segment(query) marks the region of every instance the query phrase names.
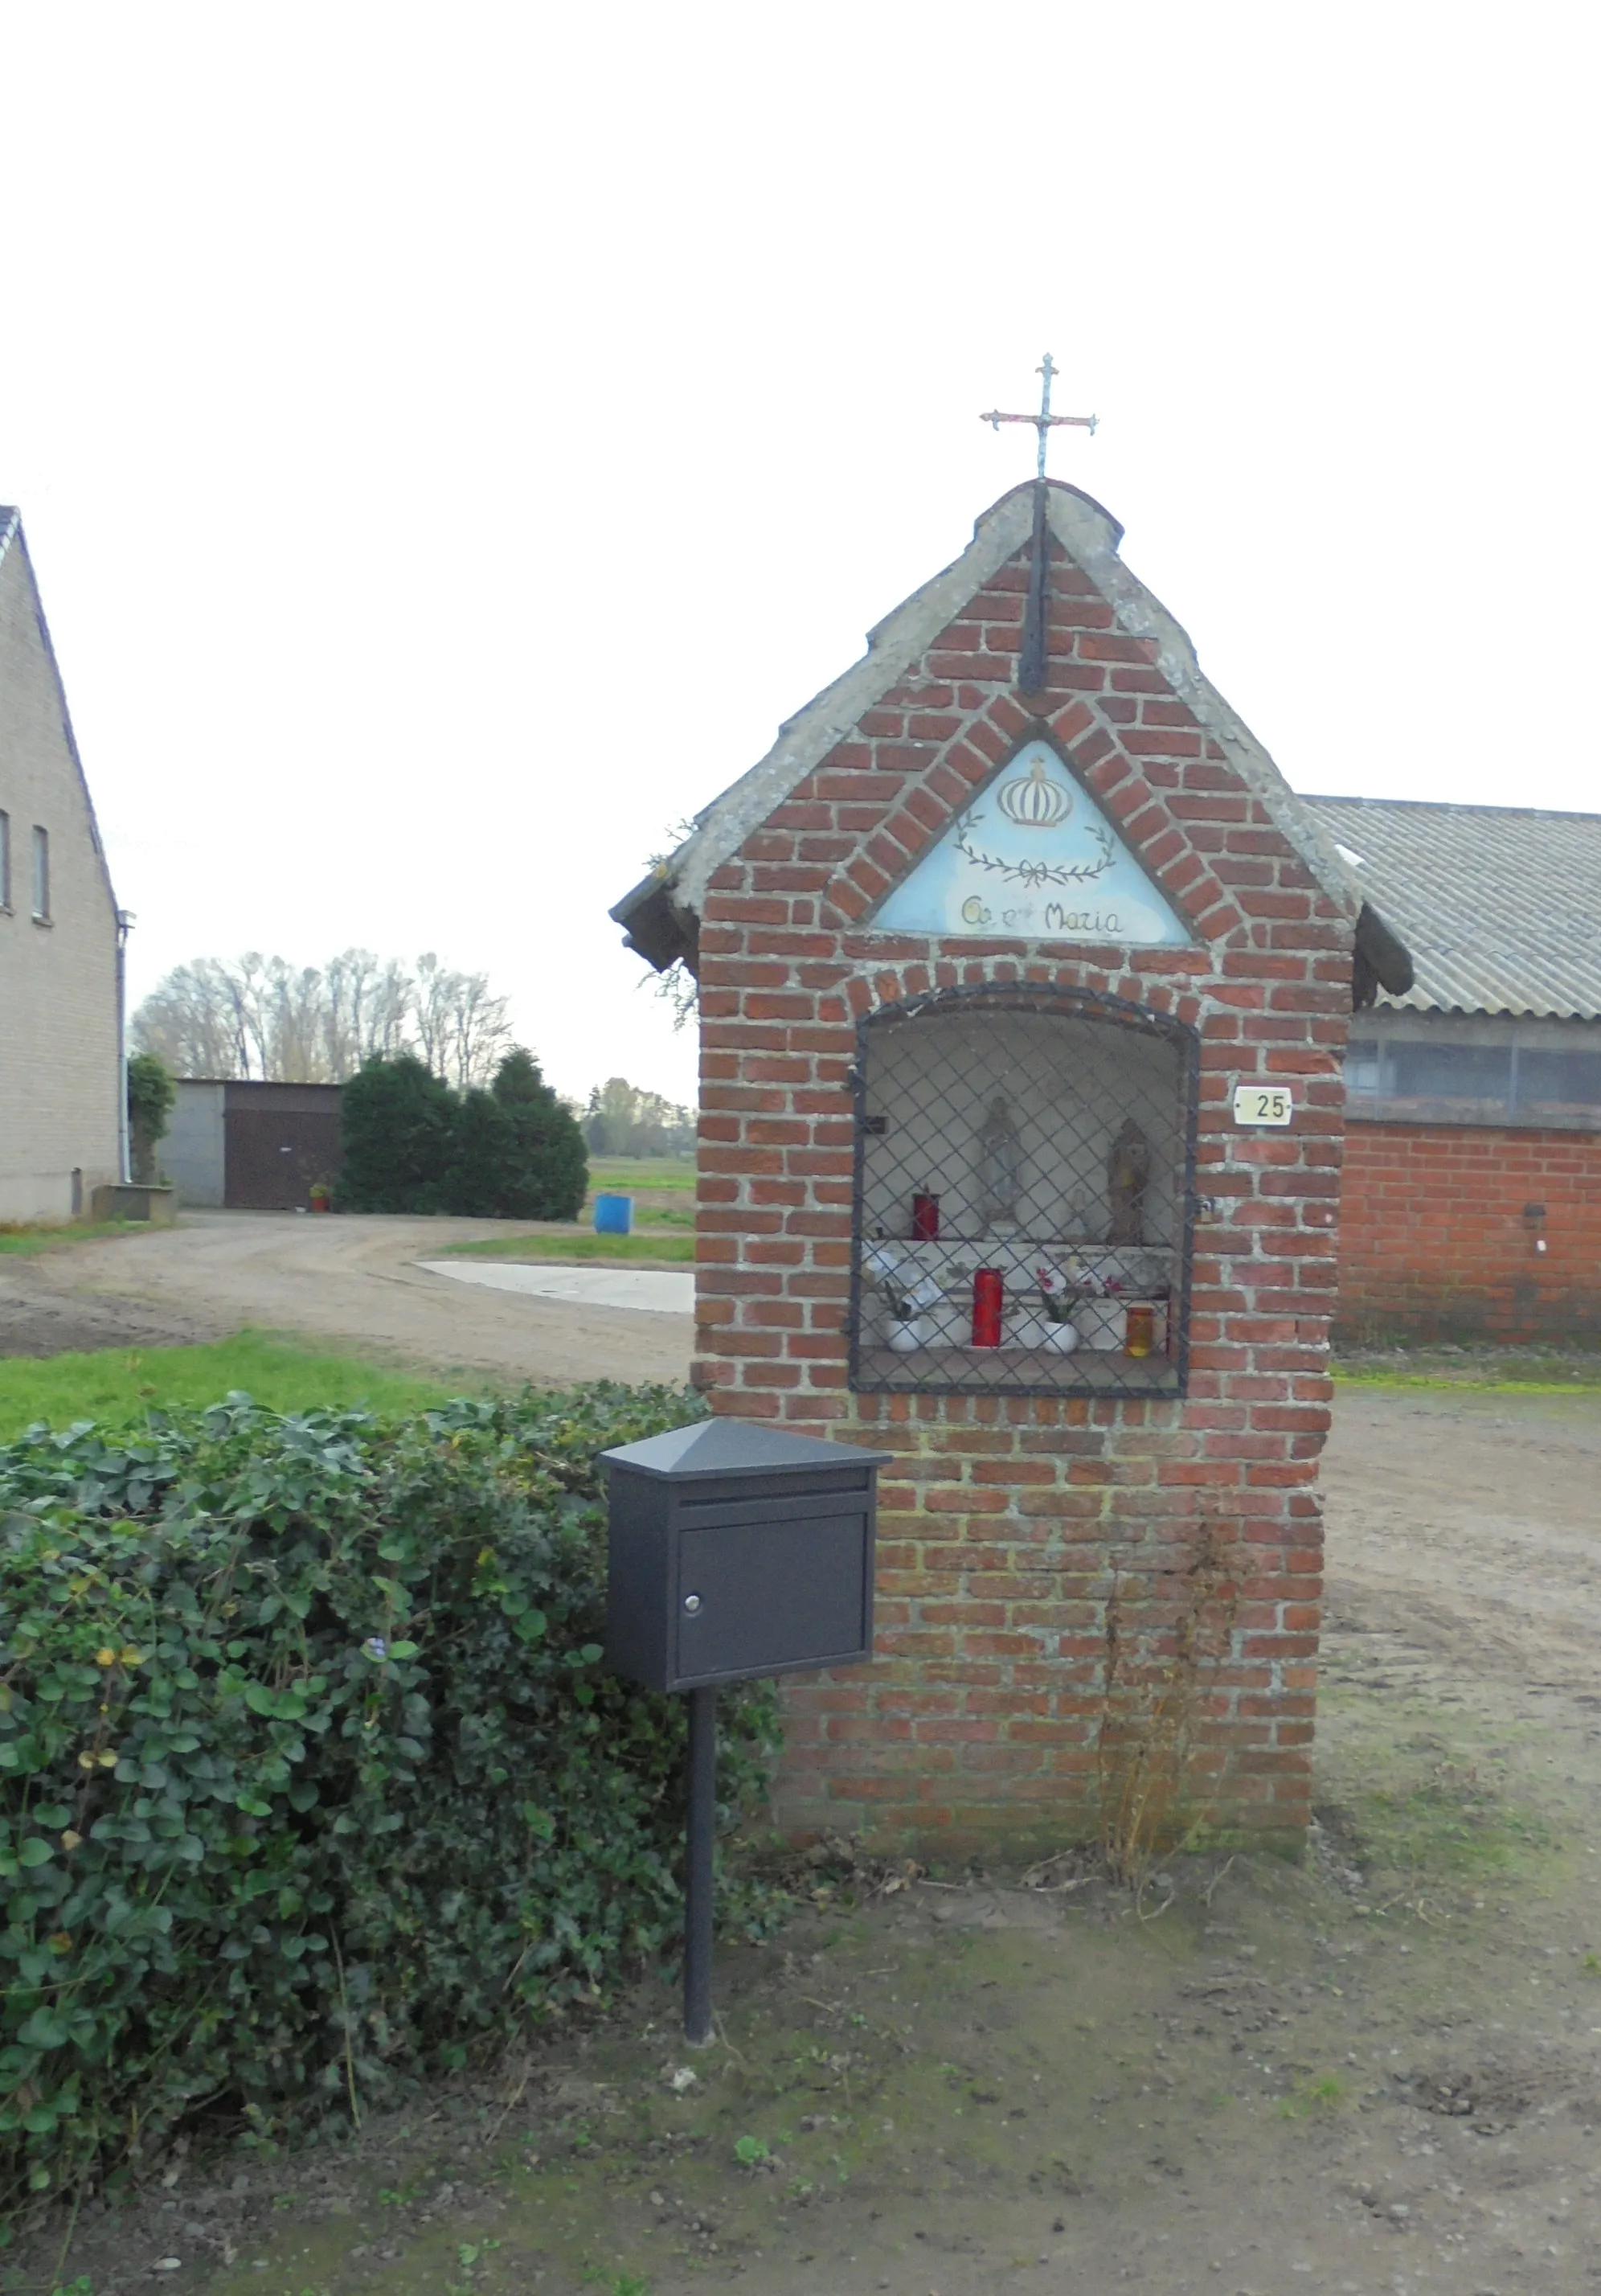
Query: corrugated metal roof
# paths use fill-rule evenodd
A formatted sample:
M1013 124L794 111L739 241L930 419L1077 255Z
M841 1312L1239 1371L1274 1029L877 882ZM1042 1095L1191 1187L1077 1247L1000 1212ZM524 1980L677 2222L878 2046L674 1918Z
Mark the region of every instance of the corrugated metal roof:
M1589 1019L1601 1018L1601 814L1308 795L1302 800L1340 848L1370 902L1405 942L1415 961L1416 984L1404 996L1381 996L1380 1006Z

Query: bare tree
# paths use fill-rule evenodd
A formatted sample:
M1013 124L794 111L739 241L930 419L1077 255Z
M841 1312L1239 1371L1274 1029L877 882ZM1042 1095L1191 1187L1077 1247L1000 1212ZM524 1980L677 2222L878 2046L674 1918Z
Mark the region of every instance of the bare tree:
M201 958L175 968L142 1003L129 1024L133 1048L155 1053L175 1076L337 1082L354 1073L366 1059L412 1051L457 1088L488 1081L511 1037L506 1000L492 993L486 974L453 971L429 952L413 967L353 947L318 967L296 968L282 958L249 951L235 961Z
M352 948L330 960L324 968L322 1021L327 1074L335 1080L354 1073L369 1056L392 1057L407 1047L414 986L412 972L396 959L381 960L369 950Z
M155 1054L172 1075L225 1078L238 1074L236 1049L223 1006L205 976L206 961L176 966L140 1005L130 1028L133 1049Z
M486 973L457 973L448 976L451 985L448 1048L450 1078L461 1091L475 1085L487 1085L511 1044L511 1031L507 1012L507 999L492 995Z
M441 968L436 953L427 952L418 957L411 1016L417 1053L426 1065L436 1073L444 1076L449 1024L449 975Z

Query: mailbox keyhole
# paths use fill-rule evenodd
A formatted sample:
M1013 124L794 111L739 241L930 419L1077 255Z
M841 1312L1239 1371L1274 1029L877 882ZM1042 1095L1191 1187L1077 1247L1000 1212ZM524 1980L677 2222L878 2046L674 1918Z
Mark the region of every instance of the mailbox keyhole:
M684 1596L683 1608L687 1614L693 1615L698 1612L701 1607L701 1598L698 1594L692 1593Z

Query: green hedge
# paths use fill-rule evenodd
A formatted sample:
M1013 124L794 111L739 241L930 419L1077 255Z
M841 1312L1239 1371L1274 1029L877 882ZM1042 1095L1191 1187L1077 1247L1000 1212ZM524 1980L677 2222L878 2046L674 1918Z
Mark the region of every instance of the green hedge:
M241 1398L131 1438L37 1430L0 1451L0 1887L5 1894L0 2030L0 2209L150 2160L183 2118L208 2105L265 2136L317 2112L354 2112L502 2044L511 2026L600 1996L625 1968L673 1947L679 1924L682 1702L635 1692L600 1669L605 1534L596 1453L699 1414L682 1391L606 1386L512 1403L460 1403L399 1423L354 1414L275 1417ZM776 1734L770 1693L725 1698L721 1792L733 1807L761 1792Z

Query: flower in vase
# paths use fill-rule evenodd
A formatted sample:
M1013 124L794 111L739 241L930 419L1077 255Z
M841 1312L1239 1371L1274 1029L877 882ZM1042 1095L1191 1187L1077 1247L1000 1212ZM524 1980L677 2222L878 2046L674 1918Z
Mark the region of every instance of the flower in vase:
M864 1253L862 1267L864 1278L884 1298L892 1319L902 1324L912 1321L923 1311L938 1304L944 1295L943 1286L934 1275L927 1275L910 1283L903 1278L901 1256L883 1246L875 1246Z
M1040 1293L1043 1313L1051 1324L1070 1323L1077 1291L1058 1270L1041 1266L1034 1270L1036 1286Z

